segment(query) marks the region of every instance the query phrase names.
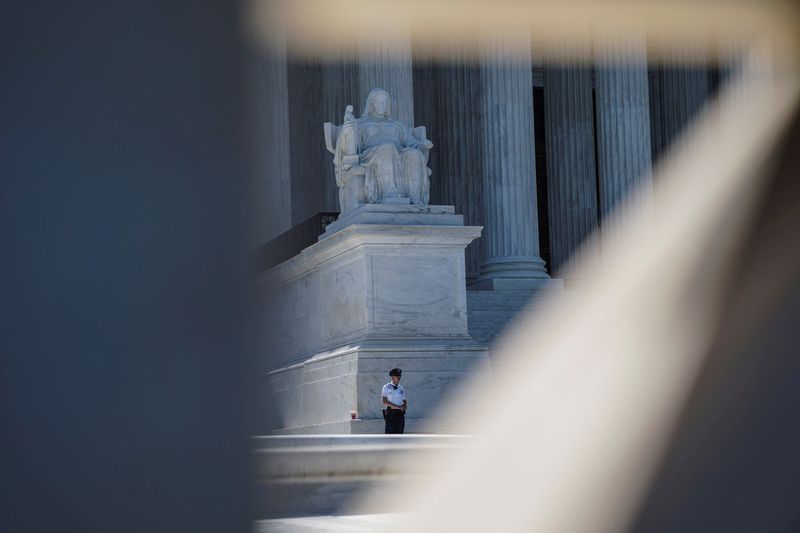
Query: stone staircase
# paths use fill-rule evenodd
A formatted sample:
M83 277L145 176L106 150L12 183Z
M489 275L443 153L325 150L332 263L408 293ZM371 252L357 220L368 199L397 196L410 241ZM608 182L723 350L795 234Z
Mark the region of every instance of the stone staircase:
M563 290L563 280L551 280L540 288L535 290L467 290L468 331L475 341L482 344L491 345L494 340L513 320L526 305L538 297L555 290Z
M500 291L496 290L490 291L475 291L467 290L468 329L470 334L476 342L483 344L490 345L495 338L527 304L535 293L526 291Z
M466 446L475 438L463 435L444 435L422 434L392 435L284 435L257 437L253 438L257 477L258 493L257 517L263 530L312 531L336 517L342 520L382 520L388 515L375 515L366 519L355 506L363 493L377 490L408 479L424 477L427 473L415 467L429 462L415 460L419 453L428 456L445 455L462 446ZM489 345L531 301L544 292L563 289L563 285L555 282L536 291L510 290L467 290L467 301L469 333L479 343ZM374 509L370 512L390 513L394 510L388 501L385 509ZM342 528L349 527L343 521Z
M253 439L257 479L258 504L256 510L259 520L327 515L346 515L358 512L354 507L362 493L373 491L404 480L422 477L429 474L424 470L429 461L414 460L420 453L430 458L440 454L445 455L460 447L468 445L474 437L459 435L381 435L317 435L261 436ZM390 501L385 508L376 512L390 512L394 510Z

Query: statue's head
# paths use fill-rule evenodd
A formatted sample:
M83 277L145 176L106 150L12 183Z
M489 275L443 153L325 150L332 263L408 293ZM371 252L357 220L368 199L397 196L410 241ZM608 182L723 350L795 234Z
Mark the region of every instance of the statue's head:
M390 118L391 116L391 98L388 92L384 89L376 88L371 91L367 97L364 110L362 117L364 116Z

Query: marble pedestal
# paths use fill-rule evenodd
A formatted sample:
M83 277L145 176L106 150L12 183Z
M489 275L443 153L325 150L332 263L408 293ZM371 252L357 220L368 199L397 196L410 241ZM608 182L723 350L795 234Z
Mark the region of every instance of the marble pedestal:
M264 373L281 413L284 433L374 433L383 431L380 394L392 367L401 367L409 401L407 431L447 429L450 423L436 409L455 384L469 375L489 379L489 361L485 346L476 344L468 334L465 284L464 247L480 235L481 227L466 227L451 206L423 206L392 204L371 204L360 207L327 228L320 241L294 257L257 277L271 302L264 326L273 328L268 337L274 342L270 351L278 354L277 362ZM351 410L357 411L357 419L351 419Z

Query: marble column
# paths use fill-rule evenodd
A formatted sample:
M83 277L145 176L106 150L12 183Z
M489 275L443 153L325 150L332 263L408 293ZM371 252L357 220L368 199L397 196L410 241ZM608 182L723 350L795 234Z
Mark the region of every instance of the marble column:
M367 95L373 88L383 88L392 95L392 115L394 119L410 126L414 126L413 79L411 33L400 27L375 27L372 34L361 36L358 46L358 102L354 104L356 114L360 116Z
M481 141L483 133L480 114L481 89L480 84L480 68L474 57L469 57L466 53L455 56L451 53L438 62L427 62L415 67L414 89L415 112L418 122L428 127L428 136L434 143L429 166L433 171L431 178L431 204L454 205L457 213L463 214L466 226L483 226L482 203L482 156ZM469 285L478 279L482 257L480 240L476 240L467 246L465 253L466 280Z
M312 57L304 56L291 59L289 63L289 109L291 124L287 134L290 140L291 150L292 189L292 224L297 225L320 212L325 210L325 175L331 162L324 157L327 153L321 124L323 87L322 78L322 69L319 60ZM315 146L319 149L310 152L308 146Z
M292 223L291 201L290 147L287 132L289 128L288 82L286 52L285 45L265 49L254 49L249 53L253 92L251 96L252 126L254 144L250 151L252 182L252 201L253 225L252 238L255 245L260 245L289 229Z
M655 99L651 103L651 110L655 118L652 133L654 161L661 155L684 130L697 115L709 97L711 90L706 52L700 44L694 46L691 54L687 53L672 62L663 62L655 68L652 74L651 89Z
M617 207L632 199L632 195L649 195L652 189L651 176L651 146L646 41L643 37L602 38L595 41L596 79L597 155L601 223L603 235L608 234L603 220Z
M359 108L357 85L358 81L355 63L351 61L304 55L290 60L288 69L289 99L289 113L293 120L287 134L291 145L291 164L293 189L292 200L292 222L296 225L321 212L335 212L339 210L338 195L331 154L326 150L322 124L326 122L341 123L346 105L353 104L355 108Z
M484 257L480 279L474 288L534 288L549 278L539 250L534 142L532 74L529 38L516 36L491 38L482 43L480 52L482 147L484 221L483 244Z
M594 128L591 69L584 65L567 63L568 52L565 48L563 57L546 66L544 72L544 97L550 231L551 272L559 273L572 255L598 226L598 202L595 163Z

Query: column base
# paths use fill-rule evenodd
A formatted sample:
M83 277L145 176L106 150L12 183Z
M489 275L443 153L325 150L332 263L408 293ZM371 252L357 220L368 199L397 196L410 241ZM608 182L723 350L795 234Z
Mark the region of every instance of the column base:
M505 257L486 260L481 267L481 274L477 281L468 287L472 290L535 290L549 286L553 281L547 273L544 260L537 257Z

